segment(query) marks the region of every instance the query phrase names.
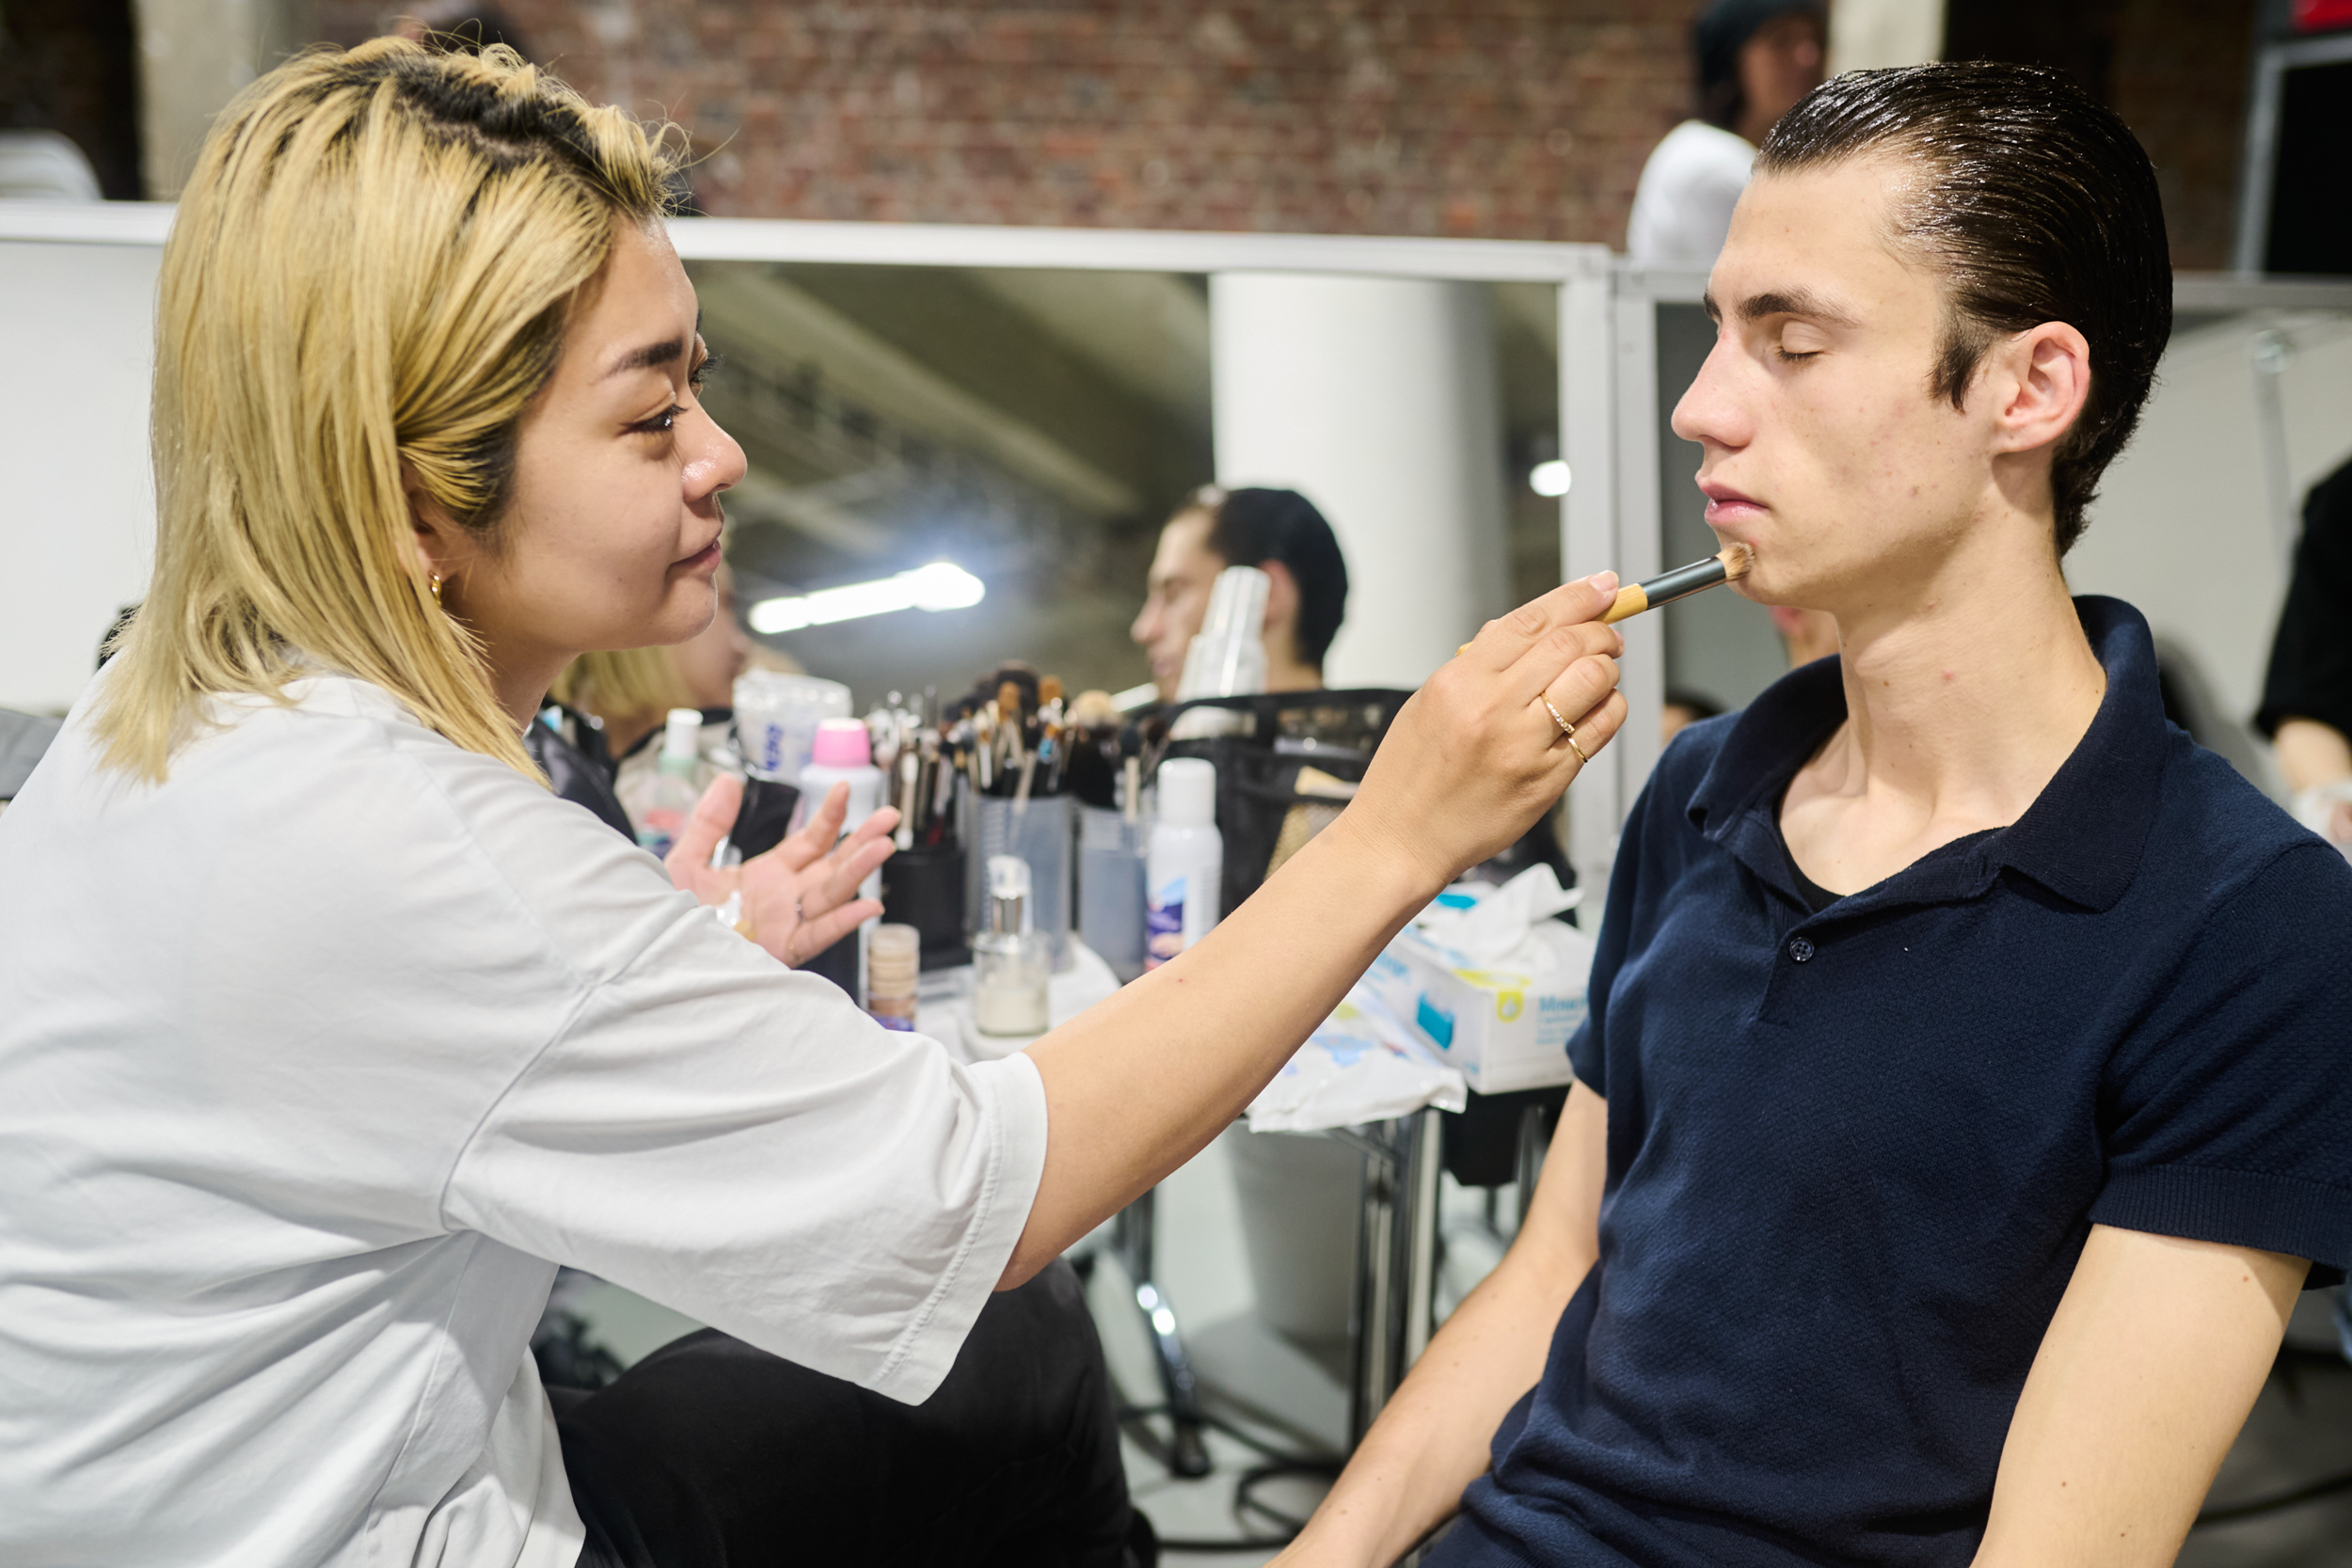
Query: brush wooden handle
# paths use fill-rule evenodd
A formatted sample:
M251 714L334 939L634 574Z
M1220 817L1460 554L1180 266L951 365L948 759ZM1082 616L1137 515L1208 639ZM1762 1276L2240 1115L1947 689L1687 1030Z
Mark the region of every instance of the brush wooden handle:
M1600 618L1603 624L1613 624L1645 611L1649 608L1648 596L1642 584L1626 585L1618 591L1611 607Z
M1600 618L1602 624L1613 624L1645 611L1651 606L1649 598L1644 585L1635 584L1623 587L1617 592L1611 606ZM1466 642L1457 646L1456 657L1469 651L1470 643Z

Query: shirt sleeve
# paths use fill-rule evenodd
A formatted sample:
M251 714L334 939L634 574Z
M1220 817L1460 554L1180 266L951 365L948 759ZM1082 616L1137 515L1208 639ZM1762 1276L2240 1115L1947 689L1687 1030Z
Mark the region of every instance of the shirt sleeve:
M2294 717L2319 721L2352 736L2352 464L2314 487L2307 501L2290 584L2272 648L2257 725L2266 735L2274 736L2281 721Z
M2352 989L2344 982L2344 943L2352 927L2352 867L2329 847L2313 839L2283 850L2205 918L2176 967L2179 979L2109 1059L2100 1120L2108 1179L2090 1215L2093 1223L2286 1253L2312 1260L2310 1287L2336 1283L2352 1259Z
M967 1068L929 1038L882 1029L827 980L788 971L696 910L682 913L626 967L590 989L564 1029L506 1087L461 1153L443 1197L446 1220L544 1258L579 1266L786 1358L913 1403L936 1388L1009 1259L1030 1209L1042 1166L1046 1128L1042 1085L1025 1055Z

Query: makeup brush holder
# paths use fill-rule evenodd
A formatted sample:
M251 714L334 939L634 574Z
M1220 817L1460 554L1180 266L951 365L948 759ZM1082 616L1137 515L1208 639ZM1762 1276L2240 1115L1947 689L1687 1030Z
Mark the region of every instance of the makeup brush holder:
M1122 984L1138 977L1145 968L1145 861L1151 824L1146 820L1128 821L1120 811L1082 805L1079 809L1078 928L1082 940L1102 958Z
M1015 855L1029 863L1033 887L1027 905L1030 928L1047 937L1057 971L1071 963L1068 945L1073 910L1074 796L1033 797L1025 802L992 797L975 799L965 878L965 920L968 932L983 929L981 903L985 879L976 872L993 855Z
M919 934L921 970L927 972L970 962L970 954L965 942L966 900L965 884L966 855L959 845L916 846L896 851L882 865L884 921L913 926Z

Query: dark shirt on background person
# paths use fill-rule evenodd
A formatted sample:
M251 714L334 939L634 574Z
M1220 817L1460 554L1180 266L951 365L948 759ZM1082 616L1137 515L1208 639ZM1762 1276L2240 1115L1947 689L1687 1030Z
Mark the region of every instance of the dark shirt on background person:
M2304 520L2272 649L2257 727L2274 742L2277 763L2292 794L2296 817L2352 856L2352 462L2314 485L2305 500Z
M2340 735L2352 736L2352 463L2348 463L2312 487L2305 502L2301 535L2267 670L2262 705L2254 721L2265 735L2275 736L2282 721L2298 718L2328 725Z

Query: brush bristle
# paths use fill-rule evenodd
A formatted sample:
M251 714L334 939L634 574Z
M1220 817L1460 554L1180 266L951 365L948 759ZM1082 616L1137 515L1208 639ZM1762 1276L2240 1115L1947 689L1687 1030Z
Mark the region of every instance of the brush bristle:
M1717 558L1725 565L1725 581L1736 581L1744 577L1750 569L1753 562L1752 548L1743 543L1735 541L1719 552Z

